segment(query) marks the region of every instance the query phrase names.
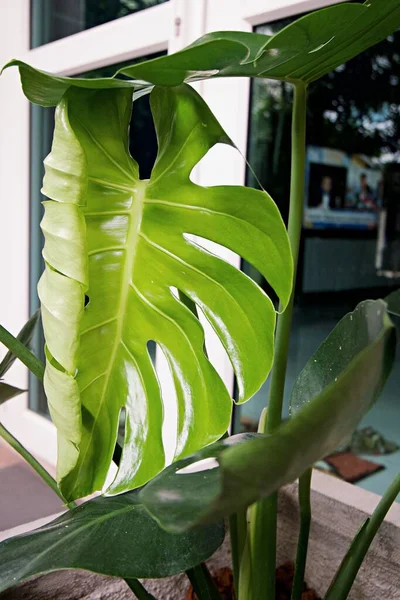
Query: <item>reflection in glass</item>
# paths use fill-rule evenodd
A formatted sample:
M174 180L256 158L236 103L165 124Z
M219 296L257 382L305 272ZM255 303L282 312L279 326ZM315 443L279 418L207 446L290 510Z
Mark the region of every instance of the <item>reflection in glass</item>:
M361 300L386 296L392 286L399 288L399 282L379 275L376 270L377 230L385 215L397 237L397 262L399 266L400 217L389 217L394 214L400 215L400 104L399 93L400 71L400 31L311 85L309 90L307 124L307 159L303 239L296 289L293 333L291 338L285 399L285 417L293 383L306 362L339 320ZM292 89L288 83L266 80L254 80L252 84L248 160L262 185L272 196L287 220L289 196L291 110L292 106ZM400 443L398 390L400 385L399 359L381 398L364 420L364 425L370 425L385 439ZM237 411L236 430L255 429L262 408L268 403L268 380L253 399ZM384 470L359 482L364 487L382 494L398 467L399 453L371 458L386 466ZM289 19L256 28L256 32L271 35L289 23ZM270 292L262 277L249 264L243 263L243 270L257 280ZM248 184L257 187L257 180L249 171Z
M34 48L114 20L162 3L168 0L31 0L31 47Z

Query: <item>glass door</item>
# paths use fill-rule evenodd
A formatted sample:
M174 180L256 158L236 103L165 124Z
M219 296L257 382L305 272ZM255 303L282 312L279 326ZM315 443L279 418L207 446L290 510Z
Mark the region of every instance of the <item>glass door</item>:
M381 214L386 208L393 172L399 172L399 101L398 97L400 36L399 32L311 85L309 90L308 111L307 162L303 237L296 291L293 333L291 342L285 394L286 417L292 385L306 362L342 316L354 308L362 299L385 297L400 282L377 274L376 267L377 232ZM256 176L243 165L236 168L231 181L256 186L260 183L275 199L285 219L288 212L292 91L288 84L270 80L254 80L249 88L249 82L237 80L233 82L207 82L209 100L231 136L247 156ZM397 397L400 380L400 365L398 361L381 397L362 423L350 446L351 471L344 476L342 468L321 462L320 467L379 494L383 493L398 469L400 434L397 425L400 421L400 408ZM236 4L236 12L230 8L229 24L216 6L209 11L209 29L239 29L272 35L300 15L335 2L279 0L267 3L251 0ZM236 412L235 430L255 430L263 406L267 406L269 385L268 380L254 398ZM242 264L243 270L263 285L262 277L247 264ZM225 103L229 93L231 106Z

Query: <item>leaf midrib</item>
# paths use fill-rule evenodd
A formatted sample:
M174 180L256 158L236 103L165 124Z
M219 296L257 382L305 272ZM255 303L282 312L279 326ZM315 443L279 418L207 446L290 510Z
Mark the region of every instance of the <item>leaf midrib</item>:
M119 305L117 312L117 327L114 343L107 370L104 374L105 380L101 397L98 405L98 409L94 417L91 429L91 436L94 429L104 404L106 395L109 385L110 379L114 366L118 350L122 340L122 334L130 286L132 282L132 276L136 254L136 248L138 243L145 199L145 193L148 182L139 180L132 187L132 204L128 213L129 217L128 234L124 245L125 249L125 263L122 278L122 286ZM79 460L80 464L76 479L78 482L83 467L85 463L85 459L90 446L89 442Z
M100 516L97 516L83 523L63 536L37 555L25 566L24 570L28 578L32 569L33 565L42 559L49 552L54 550L54 548L65 543L67 539L82 533L86 529L90 528L110 519L116 518L122 514L138 508L139 504L132 504L110 511ZM68 527L69 525L60 524L61 526ZM44 533L49 532L49 529L45 529ZM73 526L72 522L71 529Z

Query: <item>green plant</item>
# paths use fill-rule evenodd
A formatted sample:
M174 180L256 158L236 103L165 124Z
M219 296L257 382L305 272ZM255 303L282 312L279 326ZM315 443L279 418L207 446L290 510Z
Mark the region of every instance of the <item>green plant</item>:
M229 515L236 594L240 600L272 600L275 596L277 493L281 486L298 478L301 528L292 600L301 598L310 523L310 478L312 464L345 442L378 396L393 365L395 333L385 300L365 301L339 323L299 375L292 392L290 420L280 424L303 210L307 84L391 34L400 24L399 0L370 0L364 4L342 4L307 15L272 37L238 32L220 32L207 35L179 53L121 69L125 78L71 79L38 71L18 60L6 66L18 66L25 96L43 106L57 106L53 147L45 163L44 257L46 268L39 285L46 350L46 369L26 348L27 337L18 340L1 327L0 340L39 377L43 378L51 414L58 431L57 492L70 503L102 488L113 457L120 467L106 495L79 506L48 526L0 545L1 590L32 575L62 568L83 568L125 578L139 599L149 597L137 578L165 576L186 571L200 599L219 597L204 566L198 566L212 554L224 538L220 520ZM290 213L287 233L276 205L265 192L235 186L202 187L189 180L194 167L215 143L233 144L189 81L214 76L266 77L289 81L294 87ZM266 379L273 363L268 409L263 413L258 434L224 436L230 421L232 401L206 355L197 306L212 325L228 353L238 381L240 403L249 399ZM150 180L142 181L126 146L132 100L149 92L159 149ZM173 377L178 405L177 441L173 465L164 468L161 391L146 347L149 340L155 340L167 358ZM398 476L375 512L357 535L328 592L328 600L346 598L368 547L400 487ZM194 242L190 234L206 238L236 251L263 274L280 299L275 337L275 309L270 299L250 279ZM116 459L118 421L123 407L126 415L122 452ZM389 311L397 313L397 296L389 297ZM15 395L15 390L1 389L3 401Z

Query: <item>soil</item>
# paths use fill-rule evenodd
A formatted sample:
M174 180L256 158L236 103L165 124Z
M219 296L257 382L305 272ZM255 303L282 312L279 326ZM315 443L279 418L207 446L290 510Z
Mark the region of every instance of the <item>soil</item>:
M292 562L288 561L276 569L276 600L290 600L294 573L294 566ZM233 574L230 568L225 567L217 570L213 577L219 592L221 596L222 600L235 600L233 588ZM301 600L321 600L313 590L309 589L305 582ZM198 599L191 586L186 595L185 600L198 600Z

